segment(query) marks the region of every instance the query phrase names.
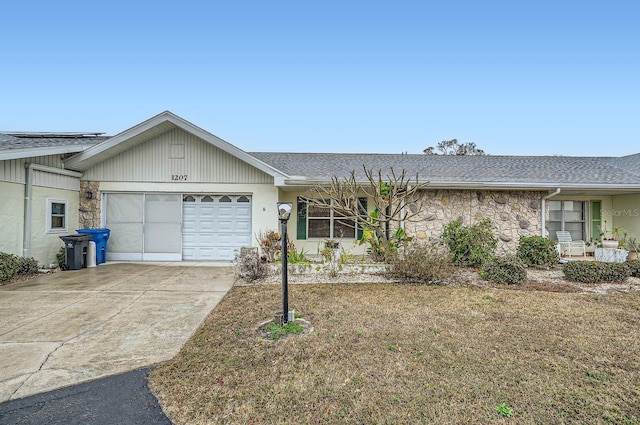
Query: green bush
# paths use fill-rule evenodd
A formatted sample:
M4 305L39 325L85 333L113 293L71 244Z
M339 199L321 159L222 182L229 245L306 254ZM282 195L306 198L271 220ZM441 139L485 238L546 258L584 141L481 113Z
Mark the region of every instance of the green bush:
M484 264L479 272L481 278L496 284L502 284L513 285L523 283L526 279L526 272L525 265L516 255L507 255L503 257L495 257Z
M630 267L625 263L608 263L585 261L575 261L566 263L563 268L563 272L567 280L585 283L612 282L621 282L631 275Z
M494 256L498 241L493 233L491 221L486 219L472 226L466 226L462 225L462 219L458 218L447 225L441 237L441 242L449 247L453 263L457 265L478 267L490 260Z
M61 246L56 256L56 258L58 266L62 268L66 263L66 251L65 246Z
M559 263L560 258L556 248L556 243L542 236L525 236L520 238L517 250L517 256L524 264L531 267L547 268Z
M640 260L630 260L626 263L629 269L631 277L635 277L640 278Z
M20 257L16 257L16 274L21 275L29 276L34 275L39 273L39 267L37 261L33 258Z
M16 259L17 257L11 254L5 253L0 253L0 282L5 282L10 280L16 273L17 268Z
M406 244L402 253L397 253L388 259L388 265L385 273L388 278L410 283L423 284L441 284L450 274L450 259L440 246L422 242L414 241Z
M22 257L6 253L0 253L0 282L6 282L16 275L25 275L27 276L37 274L39 269L36 259Z

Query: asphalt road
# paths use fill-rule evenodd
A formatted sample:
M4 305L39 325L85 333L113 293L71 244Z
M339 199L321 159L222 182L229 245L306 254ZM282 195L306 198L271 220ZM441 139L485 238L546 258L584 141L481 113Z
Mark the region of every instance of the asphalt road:
M150 368L145 368L60 389L23 398L0 403L0 425L54 425L58 424L71 425L172 425L160 408L157 400L147 387L147 378Z

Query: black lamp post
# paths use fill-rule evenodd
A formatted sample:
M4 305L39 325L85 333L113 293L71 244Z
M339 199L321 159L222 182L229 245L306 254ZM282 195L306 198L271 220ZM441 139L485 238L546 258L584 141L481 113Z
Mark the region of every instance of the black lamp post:
M287 249L287 221L289 220L291 213L293 204L290 202L277 202L278 214L278 218L281 223L282 257L282 302L283 300L282 319L283 325L288 323L288 279L287 262L288 258Z

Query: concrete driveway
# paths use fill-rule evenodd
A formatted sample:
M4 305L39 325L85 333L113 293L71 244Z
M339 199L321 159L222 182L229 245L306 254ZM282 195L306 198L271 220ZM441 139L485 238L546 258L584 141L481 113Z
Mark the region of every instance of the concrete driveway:
M19 284L14 284L0 287L0 401L18 398L154 364L172 358L233 285L233 272L231 266L213 263L108 263L95 268L53 273Z

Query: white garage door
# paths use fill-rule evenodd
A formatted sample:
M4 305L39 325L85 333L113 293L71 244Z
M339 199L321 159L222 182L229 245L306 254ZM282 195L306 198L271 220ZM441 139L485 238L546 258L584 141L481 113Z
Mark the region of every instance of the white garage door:
M251 245L251 197L243 195L192 195L183 195L182 260L233 260L236 251L242 247Z

